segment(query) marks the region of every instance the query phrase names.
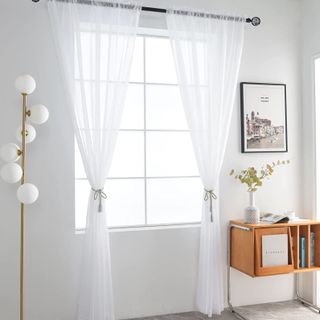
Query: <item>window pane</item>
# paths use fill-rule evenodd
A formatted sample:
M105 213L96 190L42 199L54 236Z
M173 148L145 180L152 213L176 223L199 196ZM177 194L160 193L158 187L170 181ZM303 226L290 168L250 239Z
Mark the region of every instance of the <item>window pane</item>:
M130 84L127 91L126 95L125 104L121 121L120 129L144 129L144 97L143 84Z
M194 176L199 175L192 146L190 134L189 132L147 132L147 176Z
M135 43L135 48L131 65L130 82L143 82L143 72L144 74L143 65L144 67L143 58L144 58L143 51L143 37L137 37Z
M147 129L179 129L184 130L188 129L188 127L182 104L180 93L178 86L150 85L146 87L147 123Z
M171 83L177 83L177 79L176 74L173 57L171 46L168 38L152 37L147 37L145 41L146 41L146 82Z
M114 153L109 174L109 177L144 177L144 137L143 132L119 132L118 135ZM75 143L75 178L86 178L85 170L84 169L82 159L78 147L76 140Z
M110 170L109 177L144 177L144 136L143 132L119 132L117 140Z
M80 128L89 128L97 126L97 120L99 120L99 124L101 127L105 126L105 119L110 119L109 114L110 106L115 104L120 103L119 94L124 92L117 89L117 84L113 83L101 82L96 83L93 81L86 81L82 82L77 80L75 82L75 103L79 109L83 110L83 112L77 112L77 123ZM96 115L99 114L99 117Z
M76 79L82 78L87 80L92 79L92 73L93 71L89 62L95 62L95 55L92 49L95 47L96 40L93 33L89 32L84 32L84 31L80 33L80 37L76 39L74 48L75 50L75 60L74 70ZM78 53L80 49L81 53L81 57ZM79 60L79 58L80 57L83 59Z
M107 33L98 35L94 32L86 32L84 31L80 33L80 37L75 39L75 57L74 74L76 79L95 80L105 81L109 80L113 81L118 80L118 74L120 66L120 59L114 64L112 64L113 58L111 55L116 53L115 48L120 52L126 52L128 44L126 34L122 37L120 33L114 34ZM137 37L135 44L130 73L130 81L143 81L143 37ZM98 62L100 68L96 69L95 67ZM99 52L97 52L97 48L99 48Z
M178 223L195 222L199 222L201 218L203 193L203 189L200 178L180 178L178 179L148 179L147 182L148 198L147 202L148 218L148 224L154 224Z
M141 225L145 224L144 180L142 179L116 179L112 180L107 180L105 187L105 191L107 195L107 216L108 226L124 226Z
M75 146L75 178L86 178L86 174L84 169L82 160L81 155L79 151L78 145L76 140L76 138L74 142Z
M107 180L104 189L107 195L106 204L108 226L118 226L141 225L145 223L144 196L144 179L116 179L114 180ZM76 229L84 229L86 225L87 206L89 197L90 187L87 180L75 180L75 198L76 222L75 220Z
M87 180L75 180L75 225L76 229L84 229L86 226L86 219L88 202L90 189L90 186Z

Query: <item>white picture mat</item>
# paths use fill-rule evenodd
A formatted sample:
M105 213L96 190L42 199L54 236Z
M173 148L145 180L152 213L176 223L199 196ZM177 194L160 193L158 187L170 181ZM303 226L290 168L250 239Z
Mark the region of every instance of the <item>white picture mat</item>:
M243 132L244 130L244 148L246 152L273 151L286 151L287 147L286 126L286 98L285 87L284 85L244 84L243 89L243 123L246 124L246 115L251 116L251 112L259 113L260 117L268 119L272 121L272 125L277 126L284 126L284 144L283 148L267 148L267 149L248 147L247 144L247 132L244 124ZM269 102L262 102L262 97L267 97Z
M279 234L275 235L268 235L262 236L262 267L268 267L288 265L288 234Z

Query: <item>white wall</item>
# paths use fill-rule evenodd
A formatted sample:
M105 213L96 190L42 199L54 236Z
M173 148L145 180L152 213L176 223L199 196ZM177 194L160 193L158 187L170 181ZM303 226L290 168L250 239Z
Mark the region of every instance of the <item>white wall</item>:
M314 125L315 113L313 101L313 60L314 56L320 54L320 39L319 35L320 25L320 3L316 0L302 0L303 17L302 30L303 37L302 38L303 78L303 106L304 110L303 115L303 151L305 156L303 157L304 181L306 188L304 194L304 207L311 217L315 212L315 198L316 192L315 187L315 137L314 135L315 129Z
M302 12L303 16L302 23L302 41L303 75L303 112L302 116L303 122L303 170L304 174L303 185L303 198L304 200L303 207L309 218L319 218L319 214L317 214L316 205L317 190L316 190L315 143L315 120L314 97L313 60L315 56L320 54L320 2L316 0L302 0ZM315 299L315 292L311 289L317 289L313 285L314 277L310 276L305 279L304 294L311 299L312 295Z
M0 144L14 140L15 130L19 123L20 99L12 86L16 76L23 73L31 73L39 83L37 89L30 99L30 103L41 102L47 105L51 113L50 121L38 129L39 134L35 142L30 146L28 158L28 180L35 183L40 188L40 200L26 211L26 320L68 320L75 319L78 278L82 236L74 234L74 193L73 134L68 118L47 14L44 0L37 4L24 0L13 0L0 2L0 94L1 98L0 115ZM221 212L226 224L228 219L243 218L243 210L248 201L244 187L237 183L228 176L230 168L240 169L252 164L257 165L277 159L292 159L290 166L277 170L275 175L257 195L257 202L262 210L296 210L302 217L301 179L300 174L302 155L301 141L300 64L299 39L300 17L300 2L293 0L217 0L213 2L208 0L189 1L175 0L175 5L196 7L204 10L210 8L243 13L249 16L256 15L262 17L262 25L257 28L247 26L240 81L282 82L287 84L288 98L289 154L244 155L240 153L240 135L238 98L232 121L232 127L222 174L221 193ZM124 318L193 310L197 264L199 228L115 232L111 234L112 264L117 318ZM0 183L0 319L13 320L18 318L19 208L15 196L16 186L10 186ZM252 279L237 272L232 272L234 304L246 304L291 299L293 294L292 276L279 276L272 278ZM149 1L144 4L160 7L171 6L173 1Z

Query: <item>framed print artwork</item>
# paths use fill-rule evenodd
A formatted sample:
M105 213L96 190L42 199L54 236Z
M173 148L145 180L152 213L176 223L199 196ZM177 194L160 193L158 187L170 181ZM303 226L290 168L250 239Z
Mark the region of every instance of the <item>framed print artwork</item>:
M286 84L275 84L253 83L243 82L240 84L241 102L241 149L242 153L277 152L288 152L287 124L286 97Z

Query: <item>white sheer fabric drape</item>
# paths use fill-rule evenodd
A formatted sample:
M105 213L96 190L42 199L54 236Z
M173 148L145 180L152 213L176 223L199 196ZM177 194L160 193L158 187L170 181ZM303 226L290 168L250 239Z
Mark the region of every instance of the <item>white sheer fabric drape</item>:
M111 162L121 118L128 81L140 12L140 6L124 4L113 2L103 6L94 1L90 1L86 4L80 4L75 0L61 2L54 0L48 0L48 6L49 14L55 38L69 104L74 125L74 129L86 174L92 189L89 196L86 231L84 242L83 260L81 270L78 316L78 320L114 320L112 283L110 259L109 236L106 227L106 218L104 202L105 196L103 189Z
M232 21L224 19L213 19L211 15L183 14L178 11L172 10L167 13L167 23L172 46L182 100L191 134L195 154L201 178L205 189L202 215L199 264L197 290L197 304L198 310L210 316L221 313L224 308L223 271L224 262L221 246L221 231L219 211L219 177L223 161L229 130L235 95L243 44L244 22L242 18Z

